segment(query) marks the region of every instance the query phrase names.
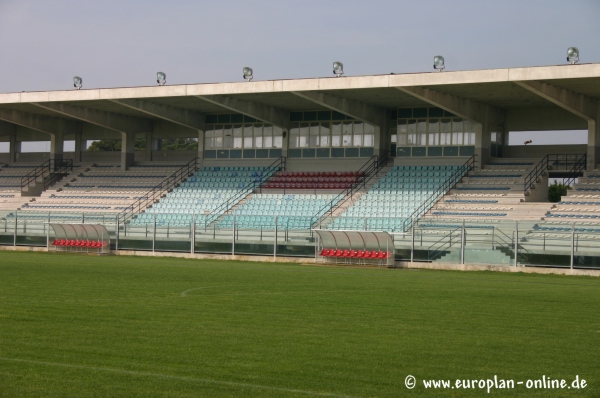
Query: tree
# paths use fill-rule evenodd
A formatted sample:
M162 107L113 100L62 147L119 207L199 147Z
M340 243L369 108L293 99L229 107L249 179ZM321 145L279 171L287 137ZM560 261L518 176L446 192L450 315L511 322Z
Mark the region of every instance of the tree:
M190 150L198 150L198 140L194 138L176 138L172 139L158 139L158 149L164 151Z
M97 141L94 141L86 150L92 152L109 151L121 151L121 140L101 140ZM145 150L146 144L146 139L135 139L135 150L140 151Z
M552 185L549 186L548 191L548 198L549 202L555 203L560 201L562 196L566 196L567 195L567 191L571 189L571 187L563 183L559 184L558 184L556 180Z

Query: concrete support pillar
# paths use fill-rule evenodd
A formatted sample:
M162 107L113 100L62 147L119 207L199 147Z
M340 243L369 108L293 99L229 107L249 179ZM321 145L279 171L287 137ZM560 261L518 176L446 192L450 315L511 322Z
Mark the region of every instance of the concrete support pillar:
M594 170L596 165L600 162L600 104L598 109L596 120L588 120L588 137L587 160L587 170L590 171Z
M51 134L51 143L50 150L49 159L53 159L56 161L62 161L64 156L64 133L60 132L61 133L57 133Z
M198 150L197 155L199 163L199 167L202 167L202 165L204 157L205 134L205 130L203 129L199 129L198 132Z
M385 110L384 118L379 118L379 123L376 125L374 125L374 155L382 155L385 153L390 151L391 140L390 127L391 129L390 112Z
M74 144L74 154L73 161L76 162L80 162L81 160L81 155L82 151L85 151L85 144L82 139L82 132L80 131L75 133Z
M20 152L20 143L17 142L16 138L16 127L14 127L12 132L9 133L9 155L10 153L9 161L12 162L16 162L17 156L17 148Z
M154 149L155 144L153 140L153 133L151 132L146 132L145 137L145 161L152 161L152 152Z
M128 170L130 166L134 164L135 137L135 133L121 133L122 140L121 149L121 170Z
M286 157L287 158L288 157L289 143L289 137L290 133L289 129L283 129L282 148L282 156Z
M491 133L498 130L495 124L491 123L485 117L483 123L477 123L476 132L476 143L475 147L476 161L476 168L481 169L485 164L489 162L491 151Z

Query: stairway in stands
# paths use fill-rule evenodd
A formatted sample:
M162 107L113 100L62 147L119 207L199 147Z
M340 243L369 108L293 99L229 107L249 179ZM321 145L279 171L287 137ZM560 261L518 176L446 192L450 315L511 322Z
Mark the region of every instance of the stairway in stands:
M546 191L544 182L524 192L524 179L540 159L516 159L498 158L491 161L480 170L470 172L461 183L440 201L434 207L425 218L448 222L483 222L507 220L540 220L551 208L553 204L546 202L535 202L530 200L538 193L534 190L540 189Z

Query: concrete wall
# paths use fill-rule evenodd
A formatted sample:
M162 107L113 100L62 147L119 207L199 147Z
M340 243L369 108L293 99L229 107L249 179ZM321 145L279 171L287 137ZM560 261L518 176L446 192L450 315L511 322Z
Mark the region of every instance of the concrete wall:
M180 150L182 151L152 151L152 162L164 162L179 163L184 164L198 156L198 151L194 150L188 151ZM138 159L136 155L136 162Z
M503 157L508 158L541 158L548 154L564 154L587 153L587 145L583 144L578 145L531 145L503 146Z
M397 157L394 161L394 165L401 165L406 166L417 165L429 165L433 166L438 165L463 165L470 157L417 157L410 158L404 157Z

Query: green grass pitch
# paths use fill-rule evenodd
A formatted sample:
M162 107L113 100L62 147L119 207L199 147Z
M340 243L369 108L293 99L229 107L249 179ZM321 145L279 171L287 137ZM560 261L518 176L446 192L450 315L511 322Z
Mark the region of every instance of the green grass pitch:
M528 389L523 385L510 390L492 390L489 396L558 397L600 396L600 282L598 278L543 275L328 267L268 263L136 257L97 257L59 254L0 252L0 397L383 397L426 396L439 397L488 396L486 389L461 389L425 390L422 379L483 379L494 378L522 380L546 378L571 380L577 375L587 381L587 389L573 390ZM414 374L418 383L412 391L405 388L405 377Z

